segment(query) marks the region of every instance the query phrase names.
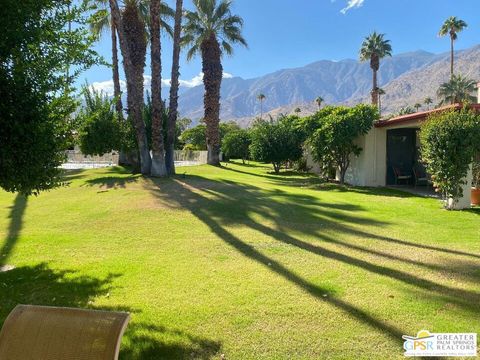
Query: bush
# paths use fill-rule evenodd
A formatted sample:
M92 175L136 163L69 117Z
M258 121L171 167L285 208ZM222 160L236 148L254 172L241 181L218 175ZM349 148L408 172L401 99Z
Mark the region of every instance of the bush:
M297 125L298 117L294 116L282 117L276 121L260 121L256 122L251 131L251 139L250 152L253 160L272 163L274 168L275 173L279 173L282 166L288 162L297 160L301 158L303 153L302 145L303 143L303 134Z
M71 144L73 133L71 115L76 109L77 104L73 96L72 86L81 71L97 62L98 58L91 49L92 40L85 25L85 14L80 7L70 0L44 0L28 1L3 0L1 4L2 20L0 26L0 187L7 191L34 194L62 185L60 166L65 161L65 152ZM68 30L69 21L75 24L72 29ZM65 73L67 69L72 69L67 78Z
M328 107L302 122L307 134L307 143L311 146L313 159L319 163L323 169L325 174L328 174L332 168L338 169L340 173L340 184L344 183L346 173L350 165L351 155L357 156L361 153L362 148L355 144L355 140L358 136L367 134L373 125L373 123L379 116L378 111L375 107L367 105L358 105L352 108L344 107Z
M443 195L447 209L449 206L448 199L451 198L454 204L463 196L463 192L462 188L465 183L465 179L471 163L474 156L479 147L480 129L480 124L478 116L468 109L464 109L459 112L454 110L433 115L426 121L422 127L420 136L422 149L422 159L426 164L428 172L432 175L432 179L437 190Z
M81 111L77 119L80 125L79 136L79 143L82 153L86 155L102 155L111 152L115 150L119 151L122 147L123 138L124 138L122 123L115 111L115 99L110 99L105 95L86 86L84 86L83 91L85 102L85 106Z
M248 131L243 129L239 129L230 132L226 134L222 141L222 146L221 148L223 153L227 158L238 159L242 159L243 162L249 158L249 147L251 142L250 135Z

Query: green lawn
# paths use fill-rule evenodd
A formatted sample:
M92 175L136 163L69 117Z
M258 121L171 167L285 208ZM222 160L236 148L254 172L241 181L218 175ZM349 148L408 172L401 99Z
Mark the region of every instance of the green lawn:
M252 359L310 359L314 358L403 359L401 334L415 335L421 328L436 332L480 332L480 211L446 212L437 200L420 198L389 190L349 189L321 183L313 176L292 174L272 175L268 166L230 164L223 168L204 166L179 169L177 178L166 180L142 179L121 168L72 172L68 176L71 185L27 199L0 191L0 264L13 264L17 268L0 274L0 324L17 303L23 303L125 310L131 312L132 320L123 340L121 359L201 358Z

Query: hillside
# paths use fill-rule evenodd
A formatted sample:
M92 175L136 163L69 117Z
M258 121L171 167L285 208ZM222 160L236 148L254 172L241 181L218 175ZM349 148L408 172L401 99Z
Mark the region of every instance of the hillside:
M348 58L339 62L323 60L298 68L280 70L258 78L246 79L236 77L223 80L221 93L222 99L221 119L226 120L234 119L242 123L246 123L260 112L260 105L257 99L259 93L265 94L264 111L274 115L291 112L295 107L300 107L303 114L315 111L316 107L313 101L318 96L322 96L328 104L352 104L360 102L368 102L371 85L371 71L368 63L362 63ZM382 101L385 112L393 112L406 105L412 105L417 102L422 102L425 97L429 96L436 100L435 92L439 85L448 79L449 65L449 53L434 54L423 51L415 51L394 56L383 60L379 74L379 84L387 92ZM196 120L203 116L203 86L198 86L183 92L180 98L180 110L183 115ZM480 77L480 46L457 52L456 67L457 71L475 79Z

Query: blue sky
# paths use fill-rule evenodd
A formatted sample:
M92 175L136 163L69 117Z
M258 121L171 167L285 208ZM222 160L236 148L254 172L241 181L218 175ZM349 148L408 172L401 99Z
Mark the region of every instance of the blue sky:
M250 78L266 74L280 69L298 67L321 59L338 60L349 58L357 58L358 49L364 37L374 30L385 33L387 38L391 40L395 54L422 49L436 53L449 51L449 39L437 37L438 29L447 17L454 15L466 21L469 26L459 37L456 47L460 49L467 48L480 43L480 0L234 0L234 12L244 18L244 35L249 44L249 49L237 48L233 57L225 57L223 63L225 72L231 75ZM182 52L181 77L184 86L192 86L200 83L201 61L197 59L187 62ZM86 80L91 83L109 81L111 77L111 70L106 67L95 67L83 74L80 80L82 84ZM164 36L162 56L165 80L170 78L171 54L171 41ZM110 36L106 33L104 37L96 46L96 50L109 61L111 56ZM191 10L191 0L185 0L185 6ZM148 76L150 70L147 65L145 72ZM173 7L174 0L166 0Z

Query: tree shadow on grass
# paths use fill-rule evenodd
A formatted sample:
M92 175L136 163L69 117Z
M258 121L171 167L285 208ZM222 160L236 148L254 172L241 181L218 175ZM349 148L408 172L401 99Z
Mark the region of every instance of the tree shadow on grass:
M146 323L138 323L132 322L128 327L125 336L125 340L120 353L119 359L130 360L182 359L210 359L219 354L221 349L221 342L200 337L180 330L170 329L163 326Z
M88 303L97 297L106 295L111 289L111 284L114 278L118 277L118 274L111 274L103 279L78 275L73 270L57 270L51 269L45 262L34 266L22 266L9 271L0 273L0 322L3 322L10 311L18 304L27 304L51 306L80 307L79 308L91 307Z
M218 353L221 347L220 343L176 330L170 330L162 326L140 321L135 319L141 311L127 306L97 307L93 304L96 298L107 296L112 290L112 282L120 274L110 274L102 279L78 274L71 270L52 270L45 262L34 266L22 266L9 271L0 273L0 329L8 314L19 304L25 304L80 308L86 308L111 311L124 311L132 314L132 321L127 327L121 350L121 359L173 359L184 358L207 359Z
M27 205L28 201L28 197L21 194L17 194L13 204L10 208L10 212L9 216L8 216L10 220L8 228L7 234L0 248L0 268L5 265L15 246L18 240L21 230L23 226L23 219Z
M324 243L333 243L346 249L391 260L402 263L448 273L453 270L453 276L461 277L462 267L455 267L455 262L443 265L419 261L409 257L410 247L416 248L416 244L368 233L354 225L363 225L379 228L388 224L361 216L362 208L351 204L329 204L320 202L318 198L303 194L298 195L278 189L268 190L229 181L209 181L199 176L176 178L166 186L156 188L154 179L151 190L162 201L173 203L188 210L213 231L218 237L244 255L252 259L318 299L344 311L359 321L387 335L399 343L403 331L352 304L341 299L327 289L309 281L279 262L261 252L253 245L245 242L226 228L227 225L241 225L266 235L279 242L287 244L321 257L358 268L368 273L385 277L400 282L409 287L423 291L478 315L479 311L480 294L474 291L461 289L418 276L395 267L376 264L370 256L366 259L361 256L353 256L323 246ZM332 231L339 235L351 235L380 244L387 239L406 248L401 256L378 250L339 240L329 235ZM447 253L453 256L471 255L458 251L422 245L425 249ZM315 240L304 241L292 233L302 234Z
M138 182L141 175L135 175L131 174L127 176L106 176L90 179L85 182L86 186L97 186L103 189L113 189L126 188L126 185Z

